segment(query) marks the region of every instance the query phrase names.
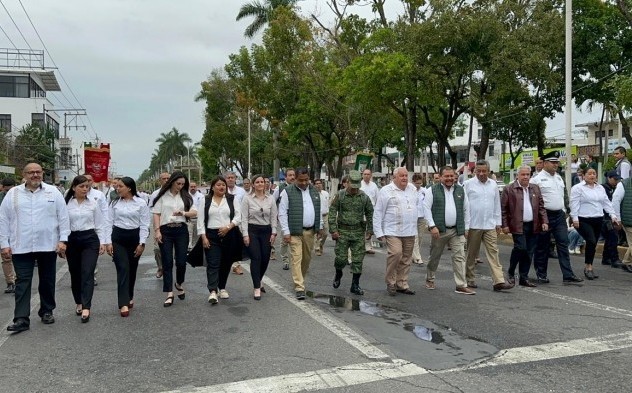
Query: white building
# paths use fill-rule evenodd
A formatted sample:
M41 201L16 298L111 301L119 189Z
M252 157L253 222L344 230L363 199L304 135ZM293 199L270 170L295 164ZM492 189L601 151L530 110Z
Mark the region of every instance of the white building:
M54 106L47 96L47 92L56 91L62 91L53 71L44 67L44 51L0 48L0 130L9 133L9 138L14 138L19 130L27 124L36 124L52 128L55 132L56 143L59 143L59 115L53 111ZM70 153L60 149L61 157Z

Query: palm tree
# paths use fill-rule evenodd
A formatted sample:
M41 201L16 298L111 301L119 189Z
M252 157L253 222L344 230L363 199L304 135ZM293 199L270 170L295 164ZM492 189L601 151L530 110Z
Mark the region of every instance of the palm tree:
M291 8L300 0L264 0L263 2L259 0L255 0L250 3L243 4L236 18L237 22L238 21L246 17L254 17L253 21L246 29L244 33L245 37L251 38L267 24L271 21L275 10L280 7L286 7Z
M167 133L161 133L159 138L155 139L159 144L158 150L155 154L158 161L162 164L167 164L168 163L173 165L178 156L187 157L187 148L186 144L193 141L187 133L180 133L177 128L173 127L172 130Z

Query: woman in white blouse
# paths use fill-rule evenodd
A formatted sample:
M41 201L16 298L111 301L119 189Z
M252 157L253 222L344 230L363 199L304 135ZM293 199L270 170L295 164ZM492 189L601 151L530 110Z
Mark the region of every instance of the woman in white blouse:
M182 286L185 280L187 251L189 240L189 234L186 219L196 217L197 211L193 203L193 199L189 191L189 179L181 172L176 170L162 187L154 199L151 209L153 216L153 223L155 235L155 241L159 244L163 269L163 292L167 292L167 297L163 305L167 307L171 306L174 300L173 285L173 266L175 253L176 277L175 287L178 292L178 299L185 300L185 292Z
M252 179L253 191L243 198L241 209L242 215L241 231L243 236L244 245L248 247L251 260L251 275L253 283L254 293L254 300L261 300L261 292L265 292L264 288L261 284L269 263L271 251L271 246L274 242L276 238L277 206L273 196L266 192L265 185L265 180L263 175L255 175Z
M197 211L203 212L203 216L198 218L198 230L205 252L207 264L207 286L210 293L208 302L214 305L218 303L218 294L220 299L229 299L229 294L225 288L233 261L241 257L243 245L239 228L241 222L240 205L234 202L234 196L226 193L227 187L226 181L223 177L219 176L212 180L210 191L206 198L200 200Z
M590 168L585 171L584 179L581 183L577 184L571 188L570 204L572 223L573 227L579 232L586 242L585 253L585 266L584 273L587 279L592 280L599 277L593 272L593 263L595 252L597 242L599 238L604 218L604 210L609 216L613 223L618 223L618 219L614 211L612 204L607 195L603 186L597 183L597 175L594 169Z
M105 234L106 248L108 255L112 256L117 270L118 306L122 317L129 317L129 311L134 305L134 289L139 259L145 248L145 243L149 234L150 212L146 202L138 196L135 181L129 177L122 177L115 185L119 198L110 202L108 215L106 219Z
M80 175L74 178L65 198L69 215L71 233L68 238L66 254L71 281L71 288L73 297L76 304L76 314L81 316L81 323L87 323L90 318L91 303L94 290L94 275L98 257L105 252L105 245L103 229L104 223L104 218L97 201L86 198L90 188L90 180L85 176Z

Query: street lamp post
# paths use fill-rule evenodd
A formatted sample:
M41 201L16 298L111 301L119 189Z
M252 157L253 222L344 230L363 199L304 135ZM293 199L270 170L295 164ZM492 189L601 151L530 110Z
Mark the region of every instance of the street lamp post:
M566 116L566 141L565 139L566 145L565 149L566 159L565 176L566 188L569 198L570 198L571 173L570 168L571 146L572 110L572 0L565 0L565 96L566 104L565 108Z
M250 179L252 176L252 172L251 167L252 169L251 162L251 125L250 108L248 108L247 118L248 130L248 178Z

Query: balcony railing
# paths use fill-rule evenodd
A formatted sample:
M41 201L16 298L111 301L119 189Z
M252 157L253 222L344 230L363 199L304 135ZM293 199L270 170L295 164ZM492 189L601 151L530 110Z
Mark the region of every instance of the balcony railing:
M23 49L5 48L0 48L0 68L32 69L45 69L44 62L44 51L42 50Z

